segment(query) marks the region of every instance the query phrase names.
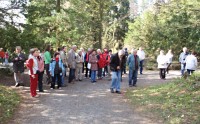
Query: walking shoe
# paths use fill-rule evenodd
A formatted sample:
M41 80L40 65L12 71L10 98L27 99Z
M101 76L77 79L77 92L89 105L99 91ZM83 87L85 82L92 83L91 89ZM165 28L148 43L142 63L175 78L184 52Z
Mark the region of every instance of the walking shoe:
M121 92L120 91L116 91L117 94L121 94Z
M133 85L129 85L129 87L133 87Z
M15 87L19 87L20 86L18 82L17 84L16 82Z
M112 88L110 89L111 93L114 93L114 89Z
M39 92L44 92L44 90L39 90Z
M61 87L58 87L59 90L61 90Z

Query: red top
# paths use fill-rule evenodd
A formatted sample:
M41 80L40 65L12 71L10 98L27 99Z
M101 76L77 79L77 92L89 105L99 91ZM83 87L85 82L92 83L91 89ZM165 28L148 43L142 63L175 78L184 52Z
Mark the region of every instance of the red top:
M34 60L32 58L28 60L30 72L32 76L34 73L33 72L33 68Z
M0 51L0 57L3 58L5 57L5 53L2 51Z

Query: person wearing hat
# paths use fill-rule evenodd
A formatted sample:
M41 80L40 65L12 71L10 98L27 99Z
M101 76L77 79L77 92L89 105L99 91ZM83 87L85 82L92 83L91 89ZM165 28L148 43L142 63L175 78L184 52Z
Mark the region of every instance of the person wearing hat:
M51 61L49 69L50 74L52 77L51 87L49 88L54 89L55 89L55 83L57 79L57 88L60 89L61 89L61 82L62 74L63 74L62 72L64 71L64 67L61 59L60 58L60 53L58 52L57 51L54 55L54 59Z
M114 93L114 88L116 91L116 93L121 94L120 90L121 80L121 75L122 71L121 69L123 68L125 61L123 55L124 57L124 52L123 50L119 50L118 53L114 54L111 58L110 65L110 70L112 71L112 75L111 88L110 86L111 93Z
M84 60L83 62L83 60L82 51L80 50L79 49L76 55L76 67L75 76L77 81L82 81L82 69Z

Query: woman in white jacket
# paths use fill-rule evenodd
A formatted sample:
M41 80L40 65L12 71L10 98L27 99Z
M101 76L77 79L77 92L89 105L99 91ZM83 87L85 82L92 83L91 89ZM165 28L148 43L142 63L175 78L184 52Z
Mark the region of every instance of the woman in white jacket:
M165 79L165 75L167 66L167 58L165 54L164 56L164 52L162 49L160 52L160 56L159 54L157 58L158 68L160 69L160 73L158 74L160 74L160 78L163 79Z
M197 68L198 63L197 60L196 56L196 52L193 51L190 56L189 54L186 58L186 68L189 75L194 72Z

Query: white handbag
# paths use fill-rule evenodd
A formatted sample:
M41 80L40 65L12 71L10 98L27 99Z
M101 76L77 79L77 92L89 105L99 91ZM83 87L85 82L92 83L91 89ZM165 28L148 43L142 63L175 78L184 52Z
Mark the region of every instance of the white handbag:
M87 66L88 69L91 69L91 63L88 63Z

